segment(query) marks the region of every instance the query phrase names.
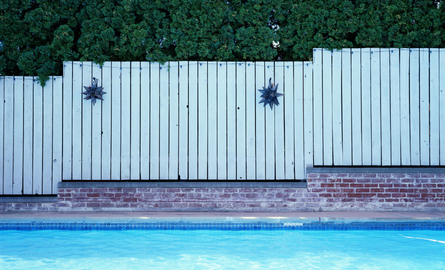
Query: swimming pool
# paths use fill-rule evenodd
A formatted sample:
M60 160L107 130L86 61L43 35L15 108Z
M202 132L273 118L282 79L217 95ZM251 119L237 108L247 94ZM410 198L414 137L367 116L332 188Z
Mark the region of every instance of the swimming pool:
M0 269L263 269L267 268L278 269L436 269L445 268L445 223L420 223L412 222L382 223L372 222L344 223L315 222L307 223L200 223L164 222L147 223L103 222L42 222L0 223Z

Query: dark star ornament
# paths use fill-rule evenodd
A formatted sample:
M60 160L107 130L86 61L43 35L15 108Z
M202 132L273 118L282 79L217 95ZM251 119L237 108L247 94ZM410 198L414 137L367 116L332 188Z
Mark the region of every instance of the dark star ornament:
M279 104L278 99L276 99L284 94L278 93L277 92L278 84L275 85L271 83L271 77L269 80L269 86L266 88L267 87L263 87L262 91L261 89L257 89L262 93L261 98L262 98L260 102L258 103L264 103L264 107L268 104L269 104L272 111L273 107L274 104L278 106Z
M82 93L85 95L84 99L87 100L91 99L94 106L96 102L96 99L99 99L103 101L103 100L102 96L107 93L103 91L102 92L103 88L101 85L99 88L98 83L98 79L94 77L93 77L91 85L87 87L85 86L83 87L87 90Z

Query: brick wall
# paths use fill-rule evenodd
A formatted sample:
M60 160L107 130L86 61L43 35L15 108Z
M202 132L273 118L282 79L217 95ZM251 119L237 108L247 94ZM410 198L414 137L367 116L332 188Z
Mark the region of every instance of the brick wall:
M29 212L27 211L34 212L50 212L57 211L57 203L49 203L33 202L29 202L27 203L0 203L0 212L11 212L24 211Z

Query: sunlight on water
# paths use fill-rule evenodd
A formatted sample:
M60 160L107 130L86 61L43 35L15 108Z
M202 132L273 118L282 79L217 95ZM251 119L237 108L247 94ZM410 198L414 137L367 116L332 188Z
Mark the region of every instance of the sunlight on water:
M115 231L40 231L0 231L0 269L267 269L445 269L445 231L410 231L402 233L395 231L236 231L199 230L191 231L143 231L139 230Z

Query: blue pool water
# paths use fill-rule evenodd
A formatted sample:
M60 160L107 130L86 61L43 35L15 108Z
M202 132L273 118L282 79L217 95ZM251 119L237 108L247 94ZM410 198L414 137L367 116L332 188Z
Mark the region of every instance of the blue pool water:
M426 231L422 230L402 231L334 231L252 230L240 231L206 230L86 230L75 231L71 230L36 230L32 231L4 230L0 232L0 269L157 269L374 269L445 269L445 231Z

